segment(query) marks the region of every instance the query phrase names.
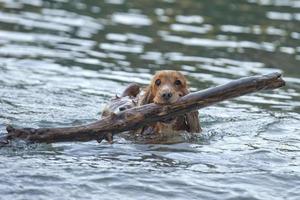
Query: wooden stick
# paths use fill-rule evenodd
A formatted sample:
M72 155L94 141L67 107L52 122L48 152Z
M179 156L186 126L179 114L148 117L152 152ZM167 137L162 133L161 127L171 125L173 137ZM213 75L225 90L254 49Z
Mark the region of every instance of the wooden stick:
M114 115L109 116L93 123L81 126L60 128L40 128L36 129L30 128L26 128L18 129L11 126L7 126L7 135L4 137L8 140L19 138L32 142L46 143L50 143L72 141L86 141L95 140L100 141L105 138L110 137L115 134L126 131L133 130L149 125L162 120L166 120L198 109L206 107L219 102L244 95L262 90L269 90L278 88L284 86L285 82L281 78L281 73L272 73L266 75L243 78L230 82L226 84L189 94L183 97L177 102L173 104L167 105L150 104L126 110Z

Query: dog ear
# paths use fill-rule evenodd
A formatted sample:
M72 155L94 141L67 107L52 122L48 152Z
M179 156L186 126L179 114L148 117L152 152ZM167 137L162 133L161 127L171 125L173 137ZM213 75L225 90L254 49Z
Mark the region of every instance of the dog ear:
M149 86L148 86L145 91L145 92L142 96L140 103L140 105L143 105L148 104L153 102L154 96L151 91L151 87Z
M187 131L191 133L199 133L201 130L201 128L199 120L199 113L198 111L195 111L185 114L186 126L187 124L188 129ZM184 96L188 94L189 94L189 90L186 88L188 87L184 88L183 92Z
M138 105L145 105L151 103L153 103L154 96L151 91L151 85L149 85L145 90L144 94L141 95L141 99L139 101ZM140 135L144 134L148 132L147 129L149 129L150 131L149 127L146 126L142 127L143 128L137 130L136 133L140 134ZM153 129L151 128L152 131Z
M187 131L191 133L199 133L201 130L199 119L199 113L198 111L195 111L185 114L186 123L188 127L188 130Z

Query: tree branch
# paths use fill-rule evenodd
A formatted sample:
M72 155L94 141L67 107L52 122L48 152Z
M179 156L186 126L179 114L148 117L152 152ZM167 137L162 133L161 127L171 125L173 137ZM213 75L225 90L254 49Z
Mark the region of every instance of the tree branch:
M86 141L95 140L100 141L103 139L124 131L134 130L150 124L184 114L191 111L206 107L219 102L244 95L262 90L269 90L278 88L285 85L280 73L273 73L265 75L248 77L229 82L229 83L197 92L189 94L183 97L177 102L173 104L167 105L150 104L126 110L114 115L109 116L93 123L85 125L73 127L55 128L37 128L39 129L28 128L18 129L11 126L7 126L7 134L4 138L8 140L19 138L32 142L47 143L74 141Z

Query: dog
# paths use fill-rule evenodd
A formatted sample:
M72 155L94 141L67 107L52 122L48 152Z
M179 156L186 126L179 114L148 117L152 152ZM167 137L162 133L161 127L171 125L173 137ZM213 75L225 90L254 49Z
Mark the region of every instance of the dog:
M187 81L185 77L181 72L172 70L160 70L162 71L157 71L151 80L149 85L142 90L139 85L132 83L125 89L120 97L116 96L111 102L110 104L105 107L102 113L102 118L137 106L141 106L147 104L153 103L165 105L174 103L184 96L189 93L189 89ZM201 129L199 121L199 115L198 111L194 111L185 114L181 116L170 119L166 121L158 122L152 125L147 126L135 131L131 132L135 137L137 136L162 135L164 136L172 134L173 135L181 132L186 131L190 133L200 133Z
M139 106L151 103L162 104L170 104L174 103L180 99L183 96L187 95L189 92L187 81L185 77L181 72L172 70L164 70L156 72L150 83L146 88L143 94L139 97L138 104ZM201 129L199 121L199 115L198 111L193 111L182 116L176 117L167 121L162 122L158 122L148 127L143 127L142 133L147 134L165 134L183 131L186 131L192 133L200 133Z

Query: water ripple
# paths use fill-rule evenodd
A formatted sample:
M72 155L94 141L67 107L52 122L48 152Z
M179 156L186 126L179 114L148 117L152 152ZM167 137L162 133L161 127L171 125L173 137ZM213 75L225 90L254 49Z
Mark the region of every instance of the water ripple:
M152 24L151 20L146 16L141 14L131 13L115 13L114 15L113 13L112 19L114 22L126 25L141 26L148 26Z
M187 77L192 92L228 82L244 76L259 75L272 72L282 72L288 86L278 90L256 93L220 103L200 110L200 119L203 131L192 143L180 137L177 144L136 144L116 135L112 145L105 142L99 144L95 141L80 143L30 144L17 140L9 146L0 148L0 191L3 199L100 199L201 199L298 199L299 190L300 114L300 85L299 70L300 58L299 1L290 0L204 1L189 0L183 1L164 0L152 1L124 0L82 1L0 0L0 134L6 133L4 125L9 124L19 127L45 127L74 126L98 120L105 104L122 91L128 83L134 82L147 86L155 70L172 69L181 70Z

